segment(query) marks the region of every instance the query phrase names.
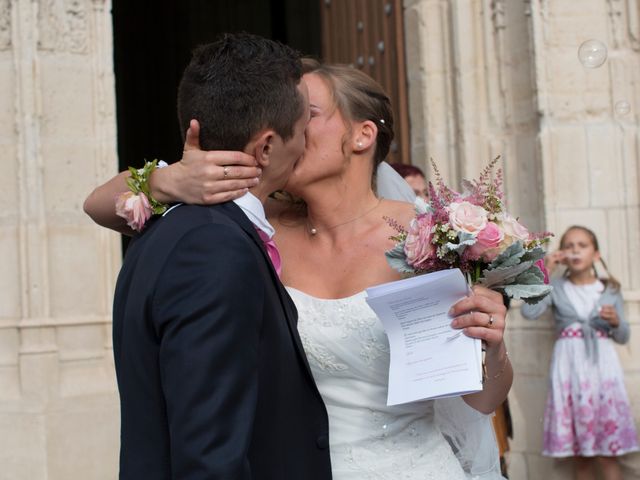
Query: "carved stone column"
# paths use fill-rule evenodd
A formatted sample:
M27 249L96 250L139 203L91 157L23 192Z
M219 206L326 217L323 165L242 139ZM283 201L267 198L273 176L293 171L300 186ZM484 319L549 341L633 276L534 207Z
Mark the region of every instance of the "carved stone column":
M113 71L110 2L95 0L0 0L0 131L0 145L3 156L0 184L0 255L3 267L0 271L0 461L2 478L29 479L115 478L116 474L118 418L110 335L111 294L120 253L117 236L101 232L91 224L82 212L82 201L95 183L116 171Z

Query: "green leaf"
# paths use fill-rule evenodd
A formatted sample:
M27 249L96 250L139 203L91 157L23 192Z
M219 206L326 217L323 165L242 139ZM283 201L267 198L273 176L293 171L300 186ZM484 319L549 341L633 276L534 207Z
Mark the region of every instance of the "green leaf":
M541 284L543 285L529 285L516 284L503 287L505 294L511 298L517 299L521 299L528 303L533 304L538 302L552 291L553 287L549 285Z
M525 253L522 257L522 261L530 261L535 262L545 257L545 252L543 248L539 246L535 247L525 251Z
M443 249L444 249L446 253L455 252L459 255L461 255L467 247L472 245L476 243L477 239L474 235L464 232L459 232L458 235L459 243L455 243L449 242L443 245Z
M491 269L502 267L514 266L521 263L521 259L526 252L523 245L523 243L519 241L513 243L508 247L492 261L489 267Z
M541 271L536 265L532 265L529 269L517 276L513 282L514 284L533 285L544 284L544 275Z
M483 277L480 279L480 283L488 288L496 288L511 284L521 274L527 271L532 266L532 262L525 262L515 265L504 266L496 268L491 268L491 266L482 272Z
M392 268L401 273L415 273L415 269L408 264L406 260L406 255L404 251L404 242L398 244L392 249L384 253L386 257L388 263Z

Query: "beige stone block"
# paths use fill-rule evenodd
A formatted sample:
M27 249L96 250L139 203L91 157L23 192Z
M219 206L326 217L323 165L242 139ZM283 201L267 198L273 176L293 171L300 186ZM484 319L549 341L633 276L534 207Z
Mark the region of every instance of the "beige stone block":
M582 124L589 117L609 118L611 110L610 86L610 76L607 68L600 68L592 69L586 68L580 63L577 55L578 47L574 45L568 46L557 46L550 49L549 55L545 56L547 73L548 113L555 121L559 120L578 124Z
M18 364L18 357L20 345L19 333L17 328L0 328L0 366L13 366Z
M526 455L520 452L514 451L512 446L512 450L508 452L508 473L510 478L521 480L529 480L530 478L527 473Z
M109 359L112 353L106 349L102 358L89 360L61 362L59 368L60 381L59 382L59 396L62 398L77 397L100 394L112 394L117 392L115 373Z
M544 211L544 203L541 173L541 163L538 157L537 140L534 132L513 135L512 140L515 153L505 160L505 194L508 201L507 207L512 214L521 218L531 231L540 231L545 228L543 215Z
M66 54L40 56L40 84L43 90L41 97L42 109L40 128L42 139L52 141L76 143L82 141L95 140L94 113L95 92L94 87L96 80L92 62L85 56Z
M553 183L553 196L549 200L550 204L557 209L583 207L588 207L590 203L589 188L589 180L587 144L584 127L580 126L572 126L568 125L556 128L549 132L549 150L550 156L544 160L545 168L549 170L550 179Z
M98 166L96 161L97 155L95 145L86 142L82 142L62 144L43 140L42 144L44 163L44 174L43 181L45 206L48 214L72 214L84 223L89 219L82 211L83 203L88 194L97 186L97 172ZM113 164L118 164L114 155Z
M74 361L86 359L94 360L103 358L105 353L105 343L106 345L105 331L102 324L93 324L89 325L78 325L60 326L56 328L57 340L57 344L61 361Z
M19 369L17 365L12 365L8 366L0 365L0 402L13 401L20 399L21 394Z
M637 267L629 256L633 254L627 248L630 242L630 236L637 236L640 232L635 232L629 229L626 222L627 216L627 212L625 208L609 208L607 211L607 224L608 229L605 237L599 239L602 257L605 261L610 273L624 286L630 284L631 270ZM602 270L604 275L605 266L597 265L598 271Z
M20 250L17 226L9 224L5 225L2 221L2 217L0 215L0 256L2 264L0 279L0 318L20 318L22 309L21 300L21 279L20 256Z
M85 479L98 480L111 480L118 477L119 429L119 417L117 397L111 396L92 397L84 398L74 402L68 401L62 406L61 410L50 413L47 418L46 434L48 439L47 460L48 479L55 480Z
M619 461L622 467L623 479L632 479L636 480L640 479L640 453L634 452L620 457Z
M69 225L49 227L49 256L50 292L51 314L55 317L91 315L100 310L103 302L105 289L111 288L104 283L108 280L104 271L104 261L102 255L106 252L100 252L95 235L91 228Z
M44 353L22 353L20 359L20 384L23 397L41 408L58 395L59 370L58 357L55 352ZM45 330L43 329L29 329L32 330Z
M575 209L567 208L558 210L556 214L557 222L557 228L555 232L558 241L567 228L574 225L582 225L591 229L596 235L599 240L607 238L607 228L606 211L601 209L594 209L590 208L580 209ZM601 246L601 252L606 258L608 254L606 243Z
M527 458L529 473L529 479L534 480L544 479L547 480L573 480L573 464L572 460L562 459L554 459L543 456L539 454L530 454Z
M547 43L554 45L575 45L576 55L578 47L583 41L593 38L606 42L608 35L608 21L609 12L605 3L598 0L581 0L580 2L558 1L546 2L546 23Z
M638 256L638 252L640 252L640 208L636 205L632 205L626 208L625 224L628 232L628 244L623 248L628 252L629 260L629 284L623 285L623 289L640 291L640 272Z
M0 466L0 480L38 480L50 478L47 474L45 424L44 416L39 414L0 411Z
M616 207L624 205L626 195L624 187L625 182L624 175L624 160L621 155L622 138L618 129L609 123L604 125L589 125L585 127L586 132L591 203L591 207Z
M509 403L514 423L514 438L512 444L514 451L525 452L540 452L542 448L544 409L546 401L548 382L546 377L521 374L516 370L512 388L509 395Z
M549 370L553 348L555 340L555 333L551 330L516 330L509 327L510 331L507 343L511 360L515 370L520 374L546 376Z
M15 118L15 97L16 81L13 54L11 51L0 51L0 90L4 93L0 98L0 118L9 120ZM0 123L0 142L5 142L9 143L9 140L14 138L14 126L12 121L4 121Z

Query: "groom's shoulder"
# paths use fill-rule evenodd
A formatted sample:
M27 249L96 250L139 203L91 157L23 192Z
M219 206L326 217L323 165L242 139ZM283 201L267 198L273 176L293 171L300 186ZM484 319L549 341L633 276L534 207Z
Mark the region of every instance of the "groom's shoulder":
M193 236L193 242L204 236L214 236L217 240L232 239L236 241L245 236L240 225L229 216L228 210L233 207L189 205L185 204L179 204L171 207L161 216L153 221L149 229L144 231L134 243L145 245L145 248L153 248L158 253L171 250Z

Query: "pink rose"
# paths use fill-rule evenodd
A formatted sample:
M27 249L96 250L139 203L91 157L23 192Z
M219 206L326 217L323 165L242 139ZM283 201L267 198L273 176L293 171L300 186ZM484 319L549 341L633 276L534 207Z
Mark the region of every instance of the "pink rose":
M449 213L449 222L453 229L460 232L460 231L475 235L485 228L488 220L487 213L483 208L466 201L460 202L452 202L447 209Z
M404 249L408 264L413 266L417 265L427 260L435 254L435 246L431 243L432 239L432 229L434 225L433 218L430 213L420 215L411 221L405 243Z
M146 221L150 218L152 213L150 204L145 194L141 192L136 194L130 191L120 194L116 201L116 214L126 220L129 227L136 231L141 231L145 225Z
M539 259L535 264L540 270L542 273L544 277L544 284L548 285L549 283L549 274L544 262L544 259Z
M485 228L478 233L475 244L467 248L465 251L469 259L476 260L481 258L490 263L500 252L499 246L503 239L504 233L496 223L492 222L488 222Z
M507 213L503 213L500 220L504 233L505 237L505 241L508 241L508 245L512 243L519 240L524 242L528 240L530 235L528 230L513 217Z

